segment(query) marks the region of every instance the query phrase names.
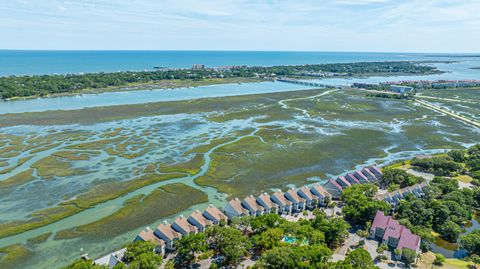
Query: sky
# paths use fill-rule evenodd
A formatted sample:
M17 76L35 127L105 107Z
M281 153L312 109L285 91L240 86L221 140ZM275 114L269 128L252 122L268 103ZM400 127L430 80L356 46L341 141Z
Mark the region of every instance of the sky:
M480 0L246 0L37 0L0 0L0 49L90 50L273 50L304 51L362 51L395 52L443 52L480 53Z

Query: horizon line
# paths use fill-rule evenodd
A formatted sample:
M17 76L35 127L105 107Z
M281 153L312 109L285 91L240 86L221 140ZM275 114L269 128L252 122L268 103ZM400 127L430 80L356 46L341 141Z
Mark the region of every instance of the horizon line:
M308 53L378 53L399 54L403 53L408 54L445 54L468 55L480 55L480 52L420 52L398 51L346 51L324 50L238 50L234 49L230 50L226 49L213 50L205 49L12 49L8 48L6 49L0 48L0 51L12 51L35 52L285 52Z

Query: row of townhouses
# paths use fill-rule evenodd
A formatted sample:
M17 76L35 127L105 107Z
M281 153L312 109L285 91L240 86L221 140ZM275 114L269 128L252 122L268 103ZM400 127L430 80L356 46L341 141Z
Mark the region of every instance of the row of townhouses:
M425 195L424 188L425 188L427 184L424 180L424 182L407 187L394 191L385 194L377 195L377 200L382 200L390 204L394 210L396 208L400 201L404 199L410 194L416 197L416 198L420 198L424 196Z
M157 253L164 254L168 250L174 250L174 242L183 236L192 233L203 232L208 226L217 225L228 220L227 216L220 210L211 204L203 212L196 210L187 218L180 216L171 224L165 222L161 224L153 231L149 229L141 231L137 236L134 241L149 241L155 244Z
M343 176L340 176L335 179L331 179L326 182L324 186L327 191L331 194L332 199L339 200L344 189L352 185L357 184L375 183L379 181L382 177L382 172L375 166L371 166L369 167L365 167L359 170L357 170L352 173L348 173Z
M323 185L315 184L309 187L305 186L298 189L291 189L285 192L276 192L272 194L263 193L256 197L251 195L241 200L236 198L229 201L222 211L212 205L208 206L203 212L197 210L186 218L182 216L178 217L172 224L166 223L162 223L154 230L147 229L140 232L134 240L148 241L152 242L157 246L156 251L162 254L169 250L174 250L174 242L183 236L190 233L202 232L209 226L218 224L223 221L226 222L230 219L246 216L257 216L270 213L283 214L291 214L313 209L318 206L323 206L327 200L339 199L343 189L353 184L373 183L378 181L382 177L382 172L375 166L370 166L339 177L335 180L331 179Z
M270 213L285 214L289 214L301 212L307 209L311 209L324 204L326 199L331 199L331 195L327 192L325 188L319 184L316 184L311 187L303 187L297 190L291 189L286 192L276 192L270 195L265 192L257 197L249 196L242 200L236 198L232 200L224 207L224 211L228 218L231 219L244 216L257 216Z

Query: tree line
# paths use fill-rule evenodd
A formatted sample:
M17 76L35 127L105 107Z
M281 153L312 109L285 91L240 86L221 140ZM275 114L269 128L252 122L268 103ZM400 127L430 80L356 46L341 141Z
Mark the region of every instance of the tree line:
M343 73L347 75L361 75L379 73L397 73L422 74L438 72L436 68L429 66L425 66L414 62L402 61L398 62L372 62L304 65L260 67L262 66L243 67L239 67L226 70L216 69L171 69L151 71L131 71L108 73L95 73L55 75L14 76L0 77L0 98L7 99L15 97L44 96L51 94L68 93L75 93L87 89L94 89L110 87L117 87L126 86L132 84L143 84L176 79L184 80L186 79L199 80L207 78L223 78L254 77L259 74L267 76L275 75L282 76L295 75L305 71L312 72L324 71L323 72Z

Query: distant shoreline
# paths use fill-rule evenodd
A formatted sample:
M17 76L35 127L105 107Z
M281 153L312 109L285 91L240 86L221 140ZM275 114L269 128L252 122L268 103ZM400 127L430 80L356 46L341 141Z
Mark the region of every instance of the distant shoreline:
M266 80L273 80L279 77L297 76L318 78L361 77L375 76L422 75L440 74L444 72L429 64L436 63L451 63L451 61L381 61L377 62L353 62L347 63L313 64L265 66L251 66L243 65L237 66L207 67L203 64L197 64L189 68L168 68L156 71L126 72L72 74L68 75L44 75L0 77L0 98L9 101L18 99L72 95L91 92L95 93L140 87L144 88L152 86L164 88L190 87L215 84L231 80L235 81Z
M124 92L142 90L168 90L172 89L197 87L223 84L246 83L251 83L269 81L265 79L253 78L242 78L209 79L205 79L200 81L186 80L175 80L146 83L133 83L129 85L121 86L116 86L94 89L92 88L84 89L74 92L54 93L43 96L37 95L21 97L14 97L4 100L5 102L16 101L21 101L40 98L51 98L75 96L86 94L99 94L111 92Z
M442 55L438 55L434 54L436 55L425 55L425 57L443 57L450 58L448 57L457 58L475 58L480 57L480 55L478 54L461 55L456 55L448 54Z

